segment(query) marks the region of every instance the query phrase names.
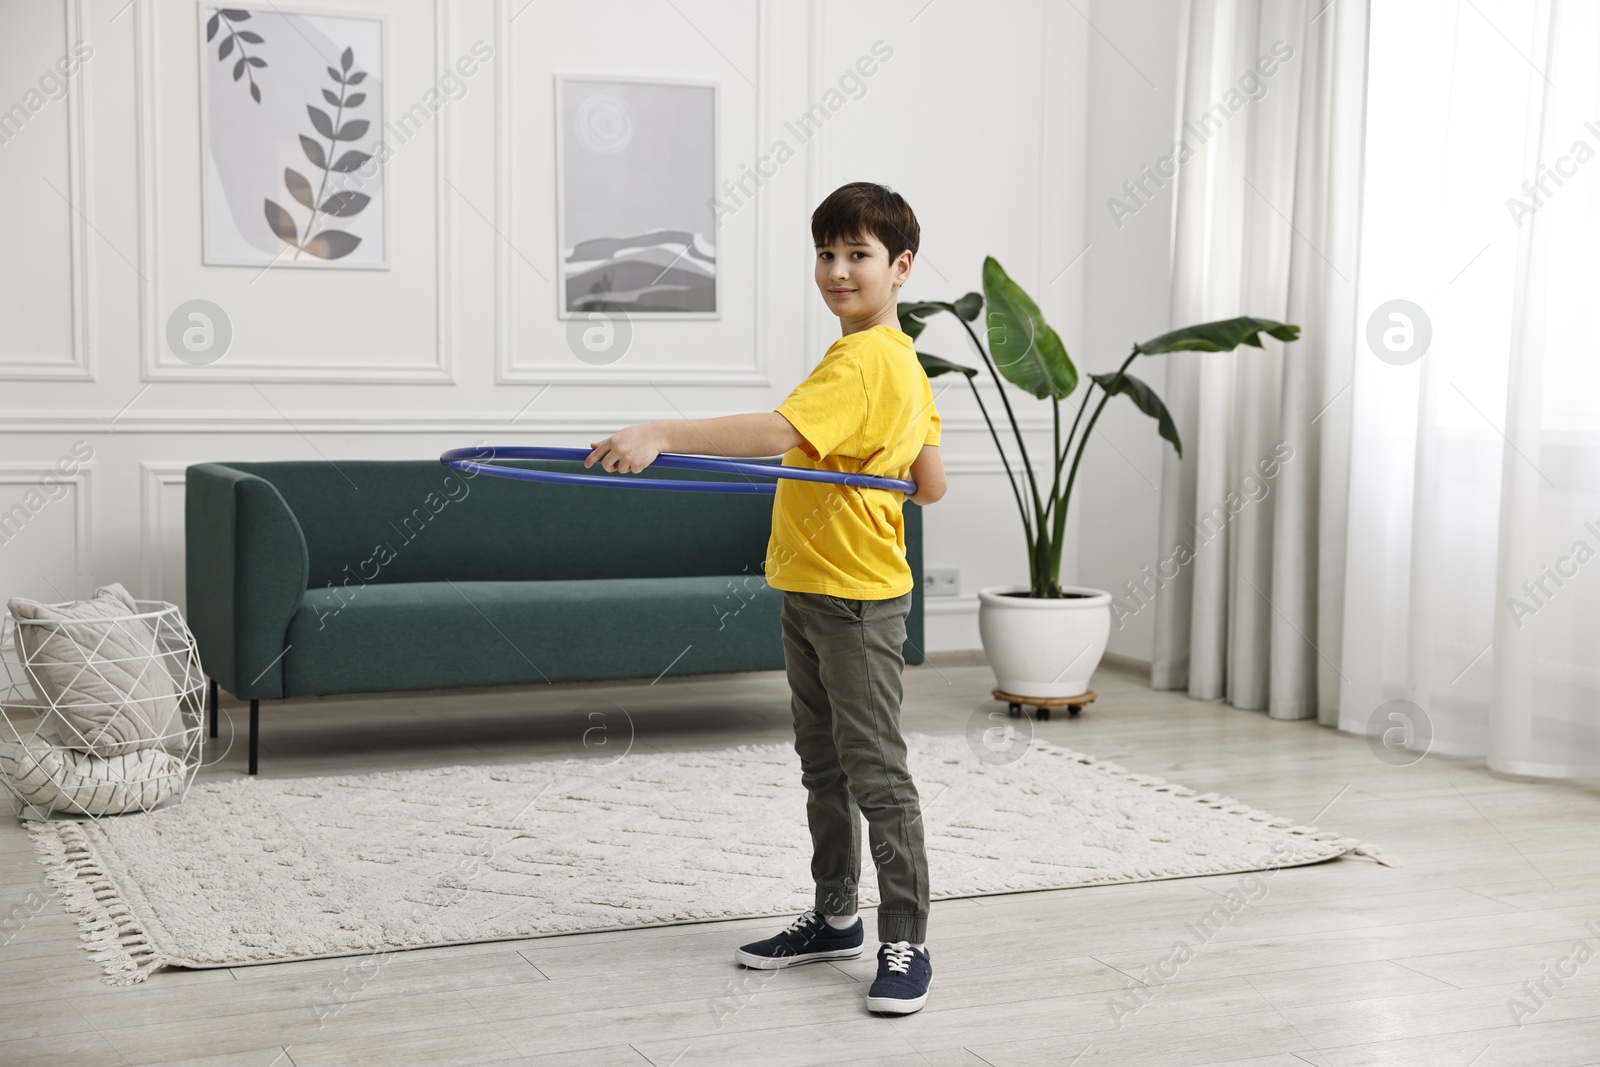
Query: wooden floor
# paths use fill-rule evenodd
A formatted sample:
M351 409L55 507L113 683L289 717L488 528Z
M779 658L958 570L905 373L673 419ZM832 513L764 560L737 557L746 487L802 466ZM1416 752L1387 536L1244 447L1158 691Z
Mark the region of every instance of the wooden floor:
M1277 872L1224 928L1136 1001L1125 990L1152 968L1243 875L936 902L928 939L936 974L927 1008L898 1020L868 1015L863 1001L873 962L811 965L773 974L740 970L730 960L735 944L772 932L774 921L741 921L420 950L389 955L204 971L162 971L138 987L106 987L56 901L29 917L28 894L48 888L18 824L0 815L0 905L21 927L0 950L0 1066L142 1064L218 1067L501 1064L690 1067L701 1065L1130 1065L1554 1067L1600 1063L1600 796L1594 788L1502 780L1477 765L1431 756L1408 768L1380 762L1360 738L1150 690L1138 675L1104 666L1094 680L1101 698L1079 718L1037 723L1037 736L1379 845L1406 864L1392 869L1358 858ZM573 726L591 708L617 706L633 721L632 751L673 751L790 739L785 686L779 673L645 683L313 700L264 707L262 773L279 777L571 755ZM907 670L906 729L960 734L993 685L989 668L949 658ZM207 776L242 774L243 744L225 724ZM241 707L224 704L233 725L245 724ZM1138 1009L1113 1018L1114 997Z

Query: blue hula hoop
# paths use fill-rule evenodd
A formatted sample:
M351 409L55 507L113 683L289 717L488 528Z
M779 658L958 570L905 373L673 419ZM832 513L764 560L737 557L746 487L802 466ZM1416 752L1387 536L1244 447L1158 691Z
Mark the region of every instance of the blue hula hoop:
M481 459L529 459L583 461L593 449L547 446L479 446L451 449L440 456L441 464L462 472L518 480L577 485L688 492L704 492L772 495L777 487L773 482L700 481L639 478L605 473L583 474L501 466ZM882 489L912 495L917 491L916 482L859 474L747 462L717 458L663 453L650 465L658 467L737 474L759 477L841 484L854 487Z

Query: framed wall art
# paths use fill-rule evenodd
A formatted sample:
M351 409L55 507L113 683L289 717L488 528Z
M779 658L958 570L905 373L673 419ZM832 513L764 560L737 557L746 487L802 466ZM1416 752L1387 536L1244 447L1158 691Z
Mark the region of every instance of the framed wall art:
M382 18L276 8L230 8L199 4L203 263L219 265L333 268L384 268L388 267L387 212L383 166L385 25Z
M561 319L619 310L631 318L720 318L715 215L718 88L715 83L556 75L557 214L559 253L558 313Z

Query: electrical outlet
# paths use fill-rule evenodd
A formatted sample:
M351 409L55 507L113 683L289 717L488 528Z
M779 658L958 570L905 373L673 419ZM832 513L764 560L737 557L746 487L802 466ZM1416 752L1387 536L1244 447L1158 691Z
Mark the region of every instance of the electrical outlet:
M925 595L930 597L939 596L958 596L960 592L960 575L959 568L950 567L946 568L927 568L925 572Z

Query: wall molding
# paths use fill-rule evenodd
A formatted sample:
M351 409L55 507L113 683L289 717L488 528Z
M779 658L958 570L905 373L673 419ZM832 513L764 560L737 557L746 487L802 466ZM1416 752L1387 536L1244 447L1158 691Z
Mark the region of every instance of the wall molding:
M87 114L83 101L88 89L91 61L80 63L66 92L69 246L69 279L71 310L70 360L32 358L0 360L0 381L97 381L91 340L88 307L93 289L86 220L93 213L89 199L91 186L88 182L90 143L86 130ZM82 39L86 0L63 0L64 54L70 54L74 43Z
M495 384L545 384L602 385L679 384L771 387L763 332L771 317L761 260L771 224L765 197L755 196L754 237L754 309L751 333L752 365L743 367L680 365L637 370L535 365L517 360L515 308L524 303L514 290L515 266L512 242L502 234L516 234L515 191L518 187L512 152L505 147L514 143L515 115L515 32L508 32L507 0L495 0L496 180L495 215L497 232L501 233L495 256ZM768 111L773 94L770 52L776 45L771 36L774 0L757 0L756 11L757 30L754 147L758 155L773 140ZM714 154L720 158L728 142L722 127L728 81L720 78ZM722 236L719 231L717 257L719 301L727 305L726 258ZM559 300L561 248L556 247L553 282ZM714 159L713 187L724 177L722 159ZM633 71L616 73L618 77L636 81L643 76ZM559 132L559 116L552 116L552 133ZM642 320L646 329L666 320ZM553 94L554 77L571 71L549 72Z
M185 485L187 464L165 461L141 461L140 466L140 572L146 598L170 600L166 589L167 578L161 551L166 531L162 518L161 497L163 489L173 485Z
M826 78L824 70L826 59L825 14L825 0L808 0L806 7L807 37L806 69L808 102L821 99ZM820 204L823 167L824 137L815 137L806 143L806 202L808 214L812 206ZM804 317L803 334L805 347L798 376L803 379L811 365L812 355L825 350L821 343L825 309L815 307L808 301L805 305L808 309Z
M164 324L160 301L159 200L157 193L157 147L160 118L154 72L157 54L154 5L135 4L134 67L141 278L140 282L140 381L235 382L287 382L338 384L455 384L450 336L449 275L454 258L445 242L448 229L448 203L442 191L448 186L450 145L448 107L442 108L433 117L434 168L433 185L435 248L435 363L431 366L409 363L340 363L336 361L244 363L231 357L205 367L192 367L180 362L164 363L161 358ZM445 0L433 0L434 71L447 67L449 47ZM384 124L393 118L395 69L387 36L398 16L385 15ZM386 239L393 243L395 203L387 203ZM385 200L393 198L390 177L385 173ZM167 40L191 42L188 29ZM254 267L218 266L209 269L241 271ZM195 62L192 53L185 62Z
M947 458L944 463L946 475L989 474L1004 474L1007 470L998 458L977 459ZM1012 469L1019 479L1025 479L1025 473L1018 464ZM992 454L992 444L990 450Z
M540 414L537 429L529 422L517 422L517 412L477 412L325 410L279 414L258 409L221 411L215 409L202 412L33 412L0 420L0 436L15 434L391 434L495 432L528 437L612 431L628 423L659 417L675 417L671 411L620 413L613 408ZM988 439L988 430L980 416L959 416L943 420L943 433L977 433ZM1022 428L1031 434L1045 434L1052 428L1048 419L1023 420ZM993 469L1002 469L997 459Z
M0 463L0 484L35 486L44 486L51 477L62 484L73 486L74 524L74 589L60 591L72 599L83 596L93 584L93 539L95 507L94 474L97 465L92 460L81 464L73 475L62 475L56 466L24 462ZM61 501L55 500L47 503L36 515Z

